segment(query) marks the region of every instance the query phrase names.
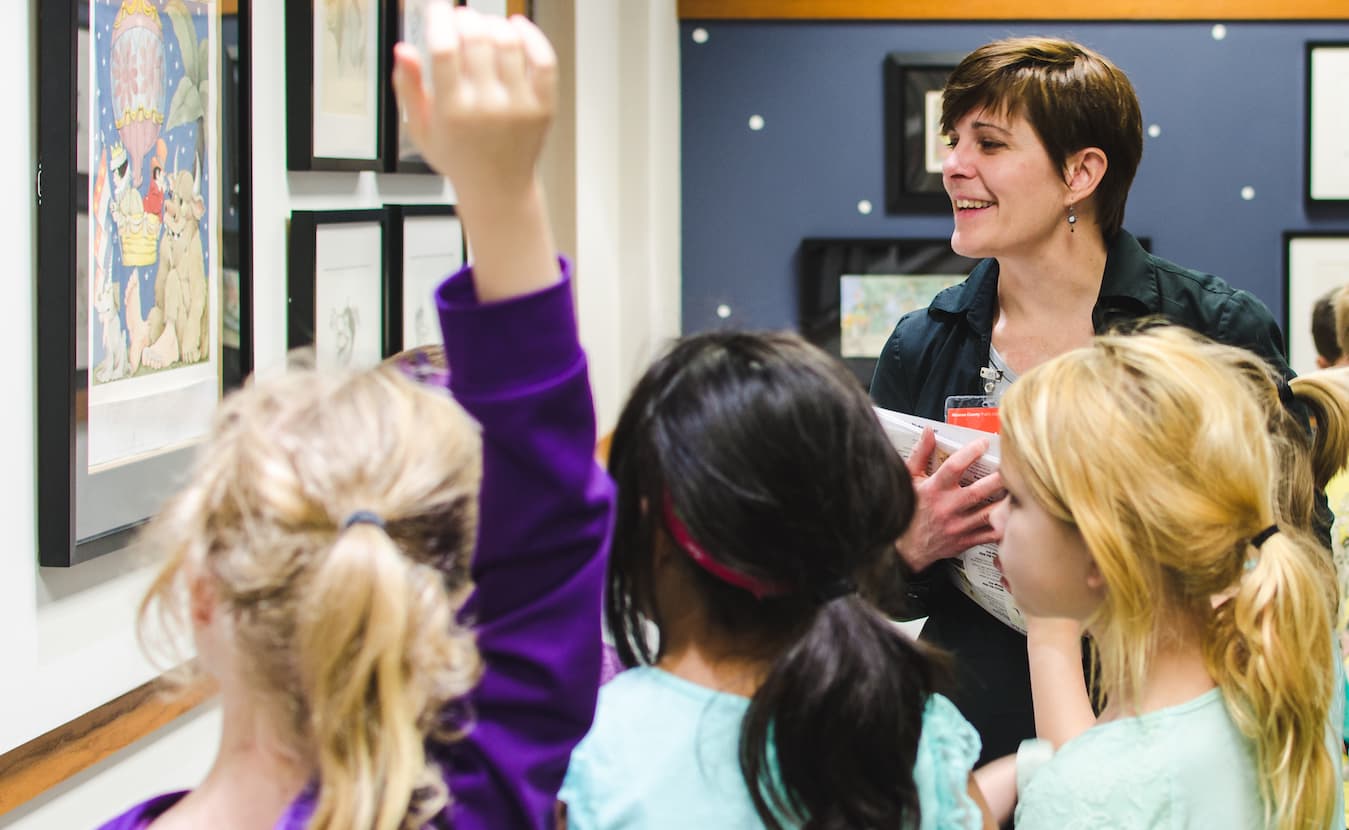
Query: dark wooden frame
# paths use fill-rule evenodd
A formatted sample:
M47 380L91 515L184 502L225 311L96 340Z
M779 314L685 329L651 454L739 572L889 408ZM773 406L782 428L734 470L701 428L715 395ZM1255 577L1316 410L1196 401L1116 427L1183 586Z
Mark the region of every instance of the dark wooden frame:
M1319 49L1332 49L1349 51L1349 41L1312 41L1305 44L1304 59L1305 86L1304 111L1304 199L1310 205L1349 205L1349 191L1342 196L1326 198L1318 198L1313 195L1312 188L1313 177L1312 160L1313 81L1312 64L1312 53ZM1349 136L1339 136L1339 141L1349 144Z
M233 134L236 139L232 155L237 162L240 215L235 254L240 276L239 292L240 314L240 347L235 357L237 364L231 364L222 341L222 388L227 392L240 388L254 369L253 330L253 284L254 262L253 251L252 78L251 0L237 0L238 60L233 66L238 73L237 87L226 90L226 99L232 92L237 129ZM231 81L228 73L232 65L222 49L225 72L221 75L227 86ZM222 269L226 263L227 245L222 237ZM224 120L227 100L222 99L221 113ZM227 161L222 158L222 172Z
M314 4L323 0L285 0L287 144L287 169L293 171L381 171L385 169L387 149L386 126L386 110L394 108L390 102L392 90L387 80L391 63L391 47L386 38L388 3L372 0L376 21L374 70L377 74L374 90L376 97L373 125L375 132L375 156L369 159L322 156L314 155L315 132L313 95L315 57L313 48Z
M384 318L384 334L386 346L386 355L393 354L408 348L404 343L403 324L405 292L403 263L404 243L404 222L407 218L420 217L459 217L454 205L434 204L387 204L388 222L386 232L386 247L387 255ZM460 223L460 242L465 263L467 260L467 240Z
M36 198L38 230L35 337L37 421L37 541L40 566L68 567L126 546L135 530L153 511L162 495L139 488L142 480L171 481L190 463L191 449L170 450L89 476L77 436L87 419L88 368L77 369L75 317L77 299L75 285L77 258L84 255L76 244L76 215L88 211L89 174L77 174L76 93L80 64L79 27L92 28L88 0L68 2L44 2L38 6L38 110ZM248 159L241 160L241 301L251 293L251 165ZM78 527L79 505L87 502L113 505L117 516L80 537ZM245 374L251 365L251 302L241 306L241 365ZM251 53L249 1L239 2L240 48ZM250 98L249 69L241 72L240 107L246 113ZM245 152L251 140L246 117L241 124L237 148ZM140 491L137 499L126 494Z
M884 97L885 191L887 213L938 213L951 211L950 202L943 186L941 175L925 172L925 139L924 102L917 92L941 88L950 72L964 56L959 53L929 53L891 52L884 59L883 80Z
M290 221L287 284L287 349L295 349L316 346L316 295L317 229L320 225L364 223L378 223L382 229L379 261L381 265L380 288L381 307L374 317L381 326L380 346L382 358L392 354L387 324L389 297L389 247L390 231L389 212L381 208L326 211L293 211Z
M957 254L951 250L949 238L808 238L802 240L797 252L798 328L805 338L841 359L865 387L869 387L877 358L843 357L841 351L841 315L840 278L845 273L901 276L905 274L927 274L944 273L967 275L978 261ZM905 269L866 270L885 258L897 260Z

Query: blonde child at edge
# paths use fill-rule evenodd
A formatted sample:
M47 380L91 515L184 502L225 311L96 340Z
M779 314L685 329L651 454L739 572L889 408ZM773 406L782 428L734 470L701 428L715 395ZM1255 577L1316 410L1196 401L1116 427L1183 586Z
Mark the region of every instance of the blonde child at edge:
M599 675L599 610L612 500L612 486L594 463L593 406L572 310L568 265L559 266L534 169L555 102L555 56L541 33L524 19L490 19L439 1L428 9L430 91L422 85L422 58L400 44L395 80L414 140L432 166L452 179L477 261L442 283L436 295L450 367L449 390L418 384L395 366L342 375L304 373L258 384L227 401L189 482L156 519L149 538L169 555L145 602L148 618L161 611L174 632L192 634L200 667L220 684L224 724L219 754L207 778L195 790L151 798L104 826L116 830L222 827L234 830L359 830L549 828L569 753L591 721Z
M1010 589L1031 621L1028 649L1034 679L1071 676L1083 628L1091 634L1105 710L1094 720L1077 668L1077 685L1035 683L1037 713L1054 693L1079 719L1055 740L1025 744L1015 767L1017 828L1082 826L1339 828L1344 814L1339 778L1337 673L1331 639L1336 601L1330 558L1273 497L1282 472L1268 432L1268 408L1252 392L1251 381L1192 336L1162 330L1105 337L1038 367L1012 387L1002 405L1003 474L1009 496L994 514L1005 534L999 560ZM992 769L1005 782L1009 758L981 771L980 783L1000 794Z

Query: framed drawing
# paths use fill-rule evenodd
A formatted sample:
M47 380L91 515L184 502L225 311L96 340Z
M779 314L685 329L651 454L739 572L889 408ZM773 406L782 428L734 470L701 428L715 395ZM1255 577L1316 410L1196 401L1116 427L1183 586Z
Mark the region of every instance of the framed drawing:
M1316 349L1310 333L1312 309L1317 300L1334 290L1349 283L1349 232L1297 232L1287 231L1283 233L1284 251L1284 300L1285 316L1283 322L1290 366L1300 375L1316 370Z
M865 386L869 387L877 357L899 318L907 312L926 307L939 291L963 281L977 261L954 253L947 239L804 239L797 253L798 295L798 325L803 337L842 359Z
M1306 86L1307 90L1305 135L1306 198L1310 203L1349 202L1349 107L1345 103L1344 90L1349 87L1349 42L1313 42L1306 45Z
M288 349L313 348L314 363L319 369L361 368L375 365L391 352L384 331L386 252L386 211L378 209L340 211L292 212L290 227L288 283Z
M950 73L963 57L960 53L889 53L884 61L885 153L886 208L888 213L931 212L948 212L951 204L942 185L941 166L946 154L946 145L940 129L941 109L941 92Z
M382 150L384 115L388 92L385 28L384 0L286 0L287 167L291 170L380 170L384 166Z
M429 173L433 172L413 145L409 136L403 126L405 119L393 91L391 82L392 54L394 45L400 41L412 44L425 54L425 46L423 22L426 8L431 0L386 0L388 7L384 54L390 57L389 70L383 74L388 80L386 87L389 103L385 110L385 126L384 133L386 144L384 155L386 171L402 173Z
M461 222L453 205L389 205L388 281L384 322L388 352L392 353L419 346L439 344L442 340L434 297L435 289L445 277L461 268L466 260L466 245Z
M215 0L187 4L177 0L80 0L44 4L39 20L39 93L37 348L39 564L66 567L126 545L130 533L155 510L189 460L192 445L206 434L221 393L220 290L222 211L222 15ZM246 20L247 2L238 11Z

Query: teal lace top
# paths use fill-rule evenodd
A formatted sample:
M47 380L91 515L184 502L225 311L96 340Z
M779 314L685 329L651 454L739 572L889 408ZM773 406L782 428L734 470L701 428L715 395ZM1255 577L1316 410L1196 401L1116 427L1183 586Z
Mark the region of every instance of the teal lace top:
M611 830L615 828L722 830L762 828L741 776L738 761L739 728L749 700L702 687L655 668L645 667L626 670L601 689L594 726L573 754L559 799L568 805L568 830ZM969 775L981 749L977 734L948 699L934 694L925 708L914 773L922 811L921 830L961 830L982 827L982 816L967 792Z
M1136 717L1099 724L1068 743L1026 781L1016 809L1016 830L1104 830L1108 828L1186 830L1265 828L1264 811L1257 784L1253 746L1232 722L1218 688L1184 703ZM1344 809L1342 787L1335 815L1327 817L1326 827L1343 828ZM1327 739L1338 767L1340 755L1336 730L1328 724ZM1341 704L1333 705L1332 722L1337 729L1342 715Z

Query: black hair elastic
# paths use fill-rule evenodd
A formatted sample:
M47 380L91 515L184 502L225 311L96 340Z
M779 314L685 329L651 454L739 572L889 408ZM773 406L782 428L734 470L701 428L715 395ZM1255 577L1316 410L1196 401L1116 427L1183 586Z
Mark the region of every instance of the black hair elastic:
M1296 400L1296 396L1287 380L1283 378L1279 378L1277 382L1278 395L1282 404L1286 407L1292 406Z
M341 529L345 530L356 524L370 524L384 529L385 523L383 518L373 511L363 510L357 510L348 515L342 524Z
M822 605L827 604L837 599L848 597L857 592L857 586L850 578L842 577L825 583L815 594Z
M1255 535L1251 541L1252 546L1258 549L1271 537L1280 531L1277 524L1272 524Z

